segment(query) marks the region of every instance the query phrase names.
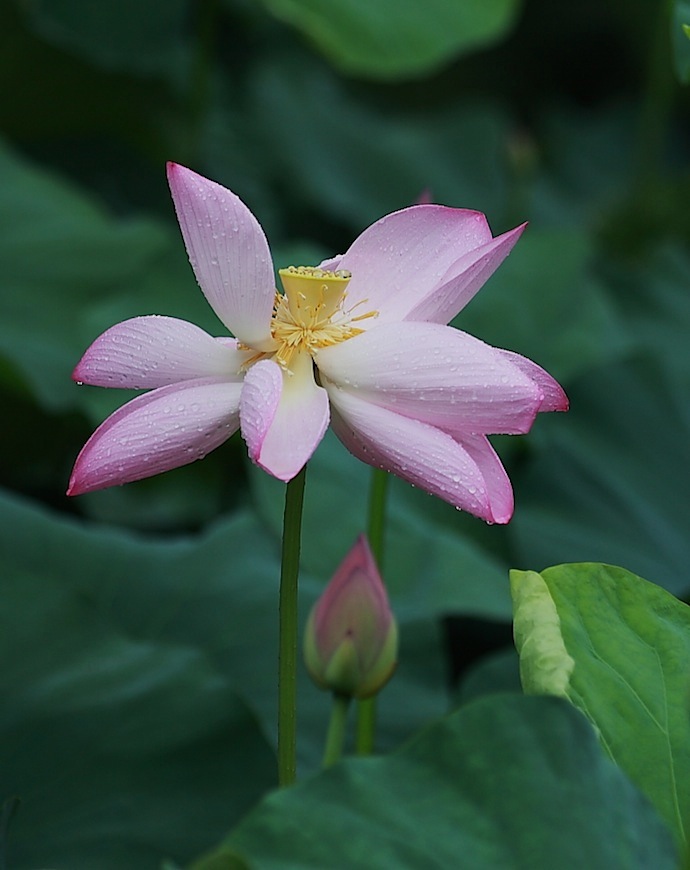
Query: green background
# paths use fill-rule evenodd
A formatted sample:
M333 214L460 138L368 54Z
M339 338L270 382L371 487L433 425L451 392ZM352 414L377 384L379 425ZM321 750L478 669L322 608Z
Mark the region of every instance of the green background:
M126 396L73 384L69 376L81 353L102 330L122 319L150 312L184 317L222 335L189 269L165 182L165 160L183 163L238 192L266 228L276 264L311 263L343 250L369 223L428 192L434 202L485 211L495 235L527 219L531 224L511 256L454 324L489 342L529 355L562 381L571 399L571 412L539 419L529 437L495 439L515 486L516 516L507 528L489 527L394 479L384 571L403 636L399 672L380 698L380 750L395 750L386 760L354 761L288 795L272 796L229 837L227 849L270 868L276 858L260 851L277 815L297 827L320 806L324 838L340 812L337 792L356 786L359 819L405 783L439 799L415 859L391 849L376 866L432 866L428 842L454 851L477 848L475 866L549 867L544 811L551 798L532 774L543 756L574 740L573 754L554 773L553 789L566 788L591 835L593 867L662 867L634 845L640 830L673 867L672 846L649 805L600 752L586 723L564 704L528 699L479 700L419 735L422 725L494 688L517 691L517 657L510 649L508 568L540 570L555 563L597 561L621 565L685 599L688 592L688 443L690 435L690 255L689 76L688 4L642 0L554 3L543 0L435 0L431 3L349 0L3 0L0 7L0 402L0 859L11 869L159 868L165 858L182 866L218 843L275 783L274 757L276 597L283 486L250 466L238 437L201 462L154 479L68 501L64 494L72 463L91 430ZM310 466L305 509L303 615L363 527L369 473L328 436ZM303 679L300 691L300 770L306 776L318 765L329 702ZM462 778L449 784L463 744L480 767L491 758L496 782L471 800L495 807L488 819L468 811L460 841L453 806L470 800ZM517 814L539 843L511 844L512 862L481 849L502 814ZM513 721L526 757L500 754L490 740L507 740ZM614 860L607 850L602 818L628 843ZM295 866L323 866L323 856L296 845ZM420 817L416 803L401 802L393 828ZM513 778L505 804L496 799L508 770ZM573 824L559 867L579 836ZM497 721L498 734L485 736L484 717ZM447 748L432 756L441 732ZM544 716L554 727L540 738Z

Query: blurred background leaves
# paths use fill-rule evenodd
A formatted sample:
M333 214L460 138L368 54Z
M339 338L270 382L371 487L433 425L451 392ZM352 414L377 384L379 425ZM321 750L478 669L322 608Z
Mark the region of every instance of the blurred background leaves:
M469 0L465 3L451 4L441 0L433 0L422 7L418 4L393 0L372 4L364 0L335 0L327 5L316 0L262 0L267 9L311 39L326 57L345 72L375 79L395 79L427 74L454 57L493 42L503 35L515 18L519 5L515 0Z
M6 0L0 7L0 452L0 594L3 700L0 722L0 802L17 794L22 802L0 837L10 867L94 868L97 841L111 849L113 867L156 867L160 858L186 862L221 838L273 782L275 610L282 486L249 466L238 438L201 462L151 480L69 501L63 496L73 459L89 433L125 395L73 385L70 373L89 341L117 320L151 312L179 316L222 334L188 267L165 182L164 161L177 160L237 191L265 226L278 264L316 261L344 249L367 224L429 191L433 201L485 211L496 234L528 219L530 226L510 258L454 324L486 340L525 353L559 376L571 397L571 412L541 420L527 439L495 439L516 487L516 517L508 528L489 527L393 480L385 575L403 628L401 671L381 697L382 748L393 748L455 700L515 686L507 570L594 559L618 564L687 597L687 471L690 302L688 112L689 42L680 25L690 22L686 0L595 0L563 5L541 0L435 0L435 4L310 0L126 0ZM368 474L330 437L313 460L307 487L303 596L305 609L363 528ZM311 770L318 758L328 702L305 683L302 689L302 771Z

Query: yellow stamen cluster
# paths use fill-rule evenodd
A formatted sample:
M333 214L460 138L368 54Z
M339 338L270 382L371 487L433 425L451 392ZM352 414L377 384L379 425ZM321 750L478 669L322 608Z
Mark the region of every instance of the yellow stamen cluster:
M363 330L353 323L376 316L377 312L373 311L352 317L353 309L345 310L346 288L352 274L344 270L333 271L310 267L290 267L279 271L285 294L276 293L271 332L279 347L272 357L288 372L294 354L305 351L312 355L320 348L331 346L360 334Z

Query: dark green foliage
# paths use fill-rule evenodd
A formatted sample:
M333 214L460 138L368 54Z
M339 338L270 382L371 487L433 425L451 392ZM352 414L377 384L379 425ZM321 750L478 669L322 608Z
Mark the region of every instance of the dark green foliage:
M590 849L580 867L673 867L668 837L641 796L602 755L584 719L560 703L482 698L403 745L423 724L444 714L451 703L515 687L515 658L504 652L488 660L442 621L453 614L507 624L511 614L507 569L593 559L622 565L682 596L688 595L687 457L690 373L688 93L688 4L613 0L562 5L545 0L419 3L348 0L102 0L9 0L0 7L0 597L0 860L13 869L159 868L165 858L182 865L215 846L249 813L218 856L202 867L449 866L460 852L471 867L577 867L575 845ZM69 500L63 495L74 457L93 428L128 395L73 385L70 373L86 346L107 326L131 316L158 313L182 317L223 335L189 268L165 182L165 160L177 160L237 191L264 224L278 265L314 261L343 250L372 221L429 193L435 202L484 210L496 234L528 219L530 226L509 259L454 323L461 329L534 358L562 381L571 398L571 412L539 420L527 439L495 439L516 489L516 516L509 528L486 527L398 481L392 481L385 575L403 635L399 672L380 698L382 759L350 762L287 793L261 799L274 784L276 586L283 486L248 465L239 437L202 462L128 487ZM313 458L307 483L302 604L304 612L364 526L369 474L329 436ZM305 680L300 689L300 771L312 774L320 756L328 703ZM364 865L354 850L338 866L321 852L343 810L340 790L351 790L356 836L341 849L391 849ZM406 789L431 798L423 808L410 799L390 807L396 832L417 824L416 837L375 846L383 817L367 813ZM315 805L323 810L312 843L296 839L288 866L264 833L304 828ZM516 823L504 846L490 846L473 825L491 833L503 812ZM479 660L457 694L448 684L453 662ZM549 788L534 773L551 758ZM472 758L489 777L468 776ZM484 801L497 807L495 816L476 811Z

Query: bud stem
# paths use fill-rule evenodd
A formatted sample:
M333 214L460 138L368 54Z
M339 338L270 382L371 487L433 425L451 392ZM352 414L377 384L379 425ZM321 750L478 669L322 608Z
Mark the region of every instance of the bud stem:
M344 744L347 716L351 699L349 695L334 693L330 720L327 734L322 766L326 768L331 766L342 757Z
M380 572L382 572L383 564L384 539L386 516L388 473L381 469L372 469L369 500L368 537L370 546ZM373 697L358 701L357 710L356 740L355 747L358 755L368 755L374 751L376 724L376 696Z
M278 765L279 783L281 787L291 785L296 779L296 681L298 634L298 582L301 539L302 513L306 472L306 466L286 485L279 604L279 636Z

